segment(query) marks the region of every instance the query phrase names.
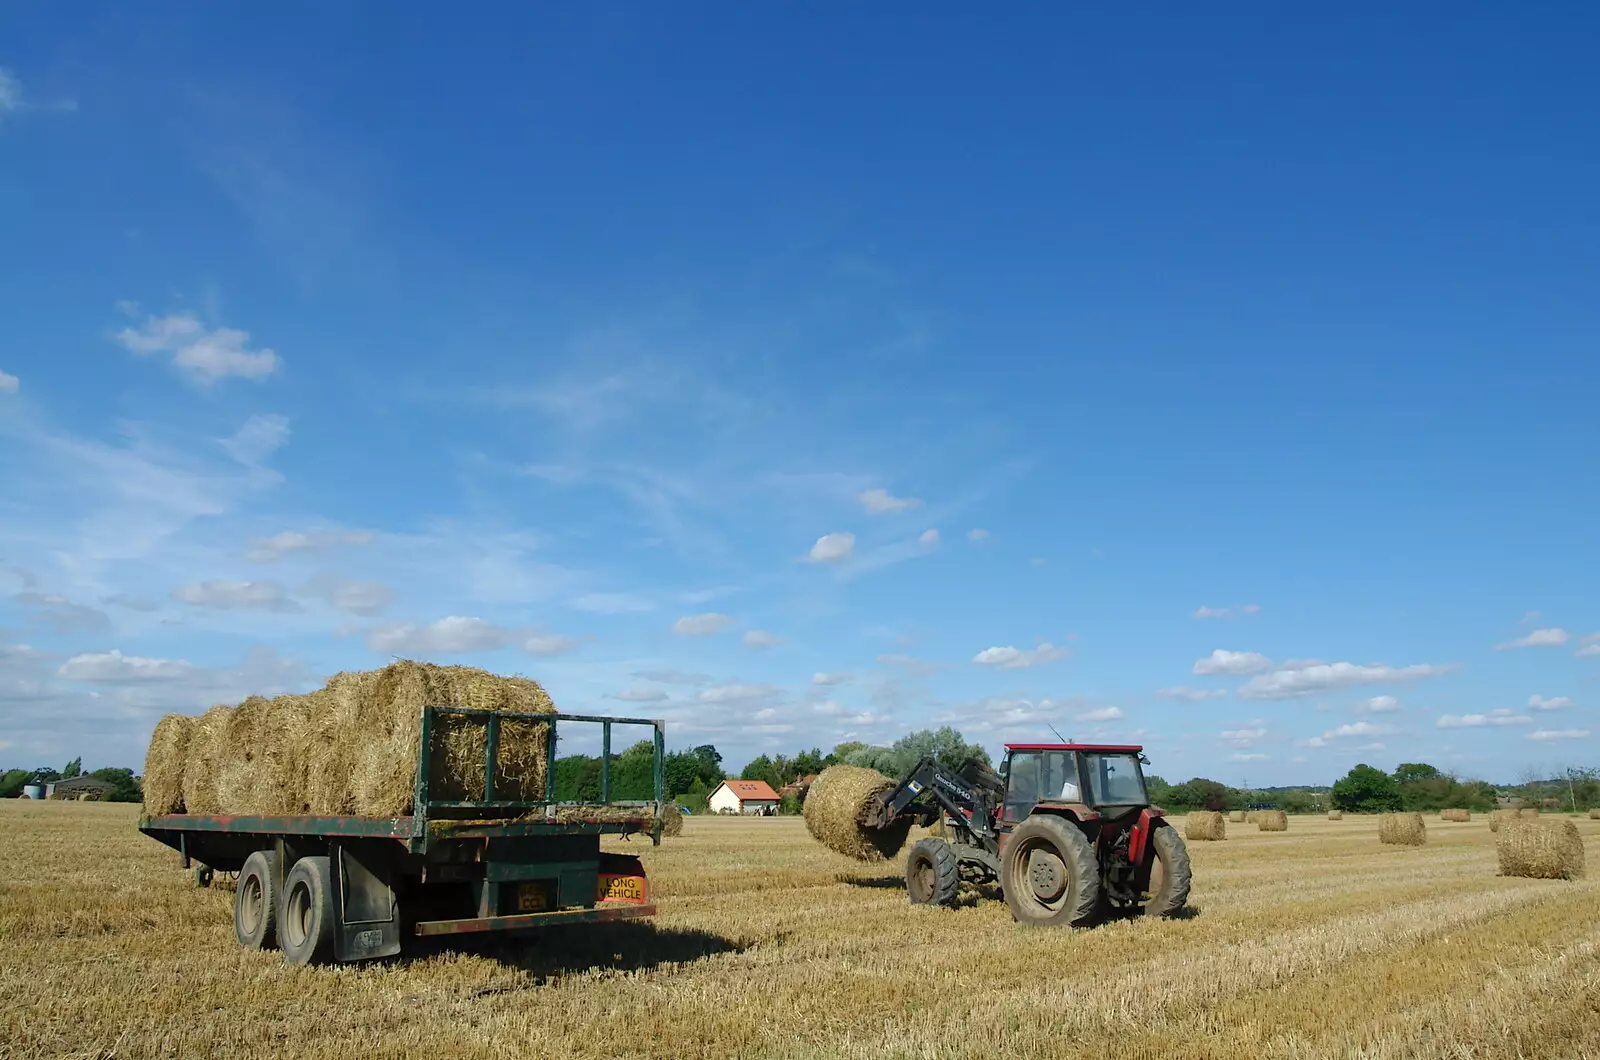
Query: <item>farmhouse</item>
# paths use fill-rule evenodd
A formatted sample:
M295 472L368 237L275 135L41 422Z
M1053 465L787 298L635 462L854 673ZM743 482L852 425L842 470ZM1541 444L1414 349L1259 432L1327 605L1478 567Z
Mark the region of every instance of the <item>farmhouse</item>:
M708 806L713 813L731 813L754 814L774 812L779 802L779 795L765 781L725 780L708 797Z

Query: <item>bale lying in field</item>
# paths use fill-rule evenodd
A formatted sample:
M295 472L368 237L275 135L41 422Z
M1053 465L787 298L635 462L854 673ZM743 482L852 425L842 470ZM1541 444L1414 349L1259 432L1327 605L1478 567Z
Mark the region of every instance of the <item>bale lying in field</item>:
M1505 822L1523 819L1529 819L1538 817L1537 811L1528 808L1518 809L1513 808L1493 811L1489 816L1490 830L1498 833Z
M1441 821L1458 823L1471 821L1471 812L1464 809L1446 809L1441 811L1440 815Z
M1584 847L1576 825L1572 820L1563 818L1528 819L1505 820L1502 824L1496 845L1501 875L1549 879L1577 879L1584 875Z
M1247 819L1245 811L1234 811L1229 814L1229 819L1230 823L1246 823Z
M1258 811L1257 824L1260 831L1282 832L1287 830L1287 815L1285 811L1279 810Z
M1426 844L1426 832L1424 820L1420 813L1394 813L1382 815L1379 822L1379 837L1381 843L1392 845L1420 846Z
M675 837L681 835L683 827L684 816L676 801L669 801L666 805L663 812L663 836Z
M305 695L249 698L236 707L218 706L190 722L182 759L182 806L172 805L170 767L177 725L170 725L152 740L151 755L162 760L156 800L146 797L146 812L356 815L390 817L411 813L421 736L421 709L424 705L468 707L498 712L551 713L555 707L541 686L527 678L499 676L472 668L399 661L379 671L336 674L322 690ZM441 716L432 734L430 796L444 802L482 799L487 725L481 717ZM541 722L504 721L500 728L494 793L498 799L536 801L544 798L548 726Z
M1261 816L1262 811L1256 810L1245 812L1244 817L1245 823L1258 824Z
M1196 841L1217 841L1226 839L1226 822L1222 812L1196 811L1191 813L1186 817L1185 839Z
M1600 820L1600 809L1590 809L1588 812L1589 819L1594 820Z
M808 830L815 839L835 852L865 862L884 860L897 854L905 843L911 824L909 818L883 829L860 827L856 817L869 798L895 785L894 780L874 770L837 764L823 770L810 787L802 810Z
M1343 813L1339 810L1330 810L1327 815L1327 819L1331 821L1338 821L1343 819Z
M145 762L142 783L144 802L147 811L153 814L166 814L180 812L184 806L183 783L185 757L194 719L180 714L167 714L158 722L152 735Z

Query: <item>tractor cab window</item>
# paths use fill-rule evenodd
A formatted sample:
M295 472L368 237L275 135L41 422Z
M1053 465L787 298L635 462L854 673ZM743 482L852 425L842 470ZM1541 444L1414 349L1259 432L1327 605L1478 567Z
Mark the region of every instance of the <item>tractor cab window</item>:
M1042 801L1080 802L1082 798L1074 752L1048 750L1044 751L1013 751L1009 760L1005 806L1005 820L1018 821L1027 818L1036 804Z
M1148 802L1138 757L1131 754L1101 754L1089 753L1085 756L1090 804L1096 806L1142 806Z

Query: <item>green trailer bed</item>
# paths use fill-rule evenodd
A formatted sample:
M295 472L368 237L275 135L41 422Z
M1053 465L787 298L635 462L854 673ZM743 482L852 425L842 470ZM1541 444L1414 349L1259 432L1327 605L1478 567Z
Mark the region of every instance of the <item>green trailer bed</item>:
M234 912L236 938L246 948L281 948L290 962L355 961L395 955L416 938L487 931L522 931L561 924L588 924L654 915L646 874L638 857L600 851L601 835L646 836L659 845L662 831L664 723L655 720L581 715L503 713L452 707L424 707L412 813L397 817L330 816L146 815L137 824L143 833L175 849L203 886L215 871L239 873ZM434 800L428 789L437 719L443 714L481 720L486 728L483 798L475 801ZM549 725L545 800L513 801L494 798L500 724L508 720ZM601 797L599 802L557 802L554 753L562 725L593 725L601 727ZM611 800L611 731L617 725L652 727L654 759L652 800Z

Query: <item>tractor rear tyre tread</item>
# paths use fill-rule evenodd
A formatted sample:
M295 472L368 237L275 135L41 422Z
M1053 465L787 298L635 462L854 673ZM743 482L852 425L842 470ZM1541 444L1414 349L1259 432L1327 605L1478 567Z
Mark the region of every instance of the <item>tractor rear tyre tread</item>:
M908 897L912 904L951 907L957 904L961 879L957 858L949 843L941 838L925 838L915 843L908 855L906 865L906 880Z
M1160 862L1162 877L1159 893L1153 893L1141 911L1144 916L1170 917L1177 913L1186 905L1192 883L1192 868L1186 845L1176 829L1163 822L1154 827L1150 838L1155 858Z
M1094 848L1073 820L1053 815L1033 815L1018 826L1006 844L1001 888L1015 920L1026 926L1089 926L1095 922L1100 896L1100 871ZM1042 881L1034 879L1031 870L1035 852L1045 857ZM1041 882L1053 893L1058 885L1060 893L1047 897L1039 893ZM1047 882L1060 875L1056 885Z

